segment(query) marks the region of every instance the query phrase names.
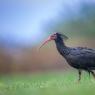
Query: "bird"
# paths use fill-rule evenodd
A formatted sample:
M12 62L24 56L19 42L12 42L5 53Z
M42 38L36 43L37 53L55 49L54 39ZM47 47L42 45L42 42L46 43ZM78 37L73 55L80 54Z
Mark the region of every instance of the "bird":
M60 55L64 57L68 64L72 67L78 70L78 80L80 83L81 77L81 75L83 70L89 73L89 77L91 73L92 75L95 79L95 72L94 74L95 66L95 51L94 47L92 50L92 48L84 47L74 47L76 48L72 47L69 47L65 45L65 40L69 39L68 38L67 36L61 33L57 32L55 33L54 33L48 37L40 47L40 48L46 44L47 43L53 40L55 41L56 47Z

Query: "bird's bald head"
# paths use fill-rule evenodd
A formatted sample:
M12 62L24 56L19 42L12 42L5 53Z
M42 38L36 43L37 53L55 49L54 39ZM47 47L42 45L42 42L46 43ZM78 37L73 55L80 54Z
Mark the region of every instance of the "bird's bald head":
M68 37L60 33L57 32L53 34L48 37L41 46L40 48L44 45L50 41L59 39L63 39L67 40L68 38Z

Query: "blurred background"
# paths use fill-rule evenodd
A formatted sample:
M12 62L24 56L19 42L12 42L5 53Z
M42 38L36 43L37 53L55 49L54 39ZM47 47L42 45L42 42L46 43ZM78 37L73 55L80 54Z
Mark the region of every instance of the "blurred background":
M95 0L22 0L0 0L0 72L1 74L22 73L31 73L40 72L57 71L64 70L62 71L71 70L72 68L68 66L68 65L61 55L59 55L56 49L55 45L53 41L48 44L44 46L39 52L38 49L41 44L47 37L53 33L58 32L62 33L68 36L69 38L70 39L65 42L67 46L74 47L80 46L84 47L95 48Z

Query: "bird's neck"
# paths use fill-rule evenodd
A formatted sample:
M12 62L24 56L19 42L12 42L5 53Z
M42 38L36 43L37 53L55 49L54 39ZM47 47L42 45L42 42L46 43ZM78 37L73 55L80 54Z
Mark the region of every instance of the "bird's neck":
M68 47L66 46L63 40L64 39L56 39L55 42L57 49L62 56L67 57L65 56L69 54L69 52Z

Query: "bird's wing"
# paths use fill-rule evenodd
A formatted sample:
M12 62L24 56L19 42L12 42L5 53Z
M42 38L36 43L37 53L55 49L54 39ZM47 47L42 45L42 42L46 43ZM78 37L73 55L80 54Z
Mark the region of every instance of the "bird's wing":
M77 56L90 57L94 57L95 59L95 49L86 48L78 47L76 48L72 48L71 50L71 54Z
M87 48L78 47L76 48L72 48L70 52L70 55L73 62L77 62L74 64L76 64L89 68L93 68L94 67L95 69L95 49L91 49Z

